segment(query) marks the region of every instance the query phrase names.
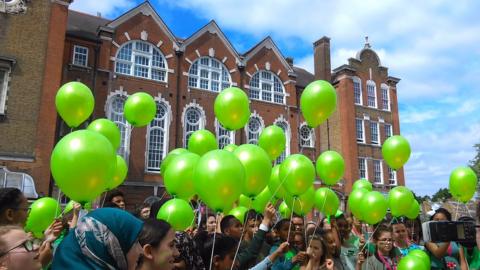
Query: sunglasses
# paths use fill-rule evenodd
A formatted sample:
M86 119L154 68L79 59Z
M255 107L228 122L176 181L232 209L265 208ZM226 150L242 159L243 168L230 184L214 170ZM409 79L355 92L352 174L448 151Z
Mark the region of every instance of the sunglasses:
M14 253L11 251L17 248L22 247L28 252L31 252L39 249L40 246L42 241L38 239L27 239L21 243L1 253L0 252L0 257L2 257L10 253Z

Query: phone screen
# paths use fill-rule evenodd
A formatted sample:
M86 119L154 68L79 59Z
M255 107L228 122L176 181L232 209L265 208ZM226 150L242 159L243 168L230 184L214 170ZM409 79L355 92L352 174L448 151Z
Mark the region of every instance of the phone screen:
M462 224L457 224L457 235L459 240L461 240L465 239L465 234L464 225Z

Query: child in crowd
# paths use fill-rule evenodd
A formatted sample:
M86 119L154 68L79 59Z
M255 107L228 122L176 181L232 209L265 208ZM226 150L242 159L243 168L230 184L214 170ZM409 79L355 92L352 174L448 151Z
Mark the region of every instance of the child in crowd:
M289 230L292 224L289 219L282 219L273 227L278 237L277 242L271 247L270 254L274 253L279 247L281 243L286 242L290 242L290 249L276 261L273 264L271 268L273 270L282 270L299 269L302 263L306 262L308 255L304 252L302 252L295 249L292 244L294 239L294 232L289 233Z
M312 270L316 269L325 270L334 270L334 264L333 260L327 258L327 248L324 241L323 242L321 235L321 231L319 234L315 234L310 237L307 244L309 245L307 250L308 258L308 263L300 267L301 270Z
M395 270L400 259L400 253L393 246L392 231L390 227L383 225L379 225L376 229L373 235L373 241L376 247L374 254L365 260L365 256L363 252L359 252L358 259L356 266L356 270L385 270Z

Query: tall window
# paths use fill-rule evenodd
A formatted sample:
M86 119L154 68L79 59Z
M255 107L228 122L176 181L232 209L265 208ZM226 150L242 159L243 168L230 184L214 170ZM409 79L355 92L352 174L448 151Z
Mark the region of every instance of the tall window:
M285 93L282 82L276 75L269 71L262 70L254 74L250 81L250 90L249 94L251 99L255 99L260 100L282 104L285 104Z
M397 185L397 175L396 171L388 167L389 179L389 185Z
M117 73L159 81L167 82L167 63L164 56L156 46L142 41L134 41L125 44L118 51L116 59L116 73Z
M1 115L5 114L6 104L7 93L8 85L8 80L10 71L8 69L0 68L0 115Z
M117 124L120 131L121 137L121 141L120 146L117 151L117 154L123 157L128 165L129 161L129 148L131 127L127 122L124 116L123 109L124 111L124 106L127 96L119 94L117 94L110 97L107 101L108 106L107 107L107 117L112 121Z
M390 124L384 124L385 139L386 139L392 136L392 125Z
M251 116L251 117L247 125L246 131L247 141L248 144L258 144L258 140L263 127L261 119L257 116Z
M204 122L203 115L199 108L191 106L191 107L187 108L185 112L184 113L183 126L184 124L184 147L188 147L188 141L192 133L196 131L204 128Z
M77 45L74 45L73 59L72 63L75 65L82 66L87 66L88 64L88 48L86 47L81 46Z
M147 142L146 165L146 170L150 172L160 172L160 166L161 162L165 157L168 151L168 140L169 128L168 130L169 122L168 118L169 114L168 108L164 102L156 101L157 108L157 112L155 117L148 127L147 134Z
M216 120L215 124L216 128L217 141L219 146L219 149L223 149L226 145L235 143L235 133L234 131L230 131L226 129Z
M378 123L376 122L370 122L370 126L371 142L373 144L379 145L379 140Z
M369 179L368 178L367 162L366 158L358 158L358 164L359 174L359 178Z
M365 143L364 123L364 120L362 119L358 119L357 117L356 122L356 134L357 142Z
M374 182L377 183L383 183L383 172L382 167L381 160L373 160L374 178Z
M280 164L289 154L290 150L290 136L289 127L288 123L284 120L279 120L275 122L275 125L279 126L284 131L286 138L286 142L285 149L281 154L276 160L275 162L276 164Z
M367 88L368 106L370 107L377 108L376 93L376 87L374 82L372 81L367 81Z
M300 127L299 131L300 135L300 143L301 147L314 147L313 129L312 129L305 123L303 123Z
M381 88L382 92L382 96L383 110L390 111L390 105L389 90L388 86L384 84L383 83Z
M354 77L353 80L354 92L354 96L355 104L362 105L362 95L361 82L360 78L356 77Z
M201 57L194 62L191 66L189 72L189 76L188 83L189 87L191 87L218 92L222 90L231 86L231 80L230 75L228 71L224 65L219 61L211 57Z

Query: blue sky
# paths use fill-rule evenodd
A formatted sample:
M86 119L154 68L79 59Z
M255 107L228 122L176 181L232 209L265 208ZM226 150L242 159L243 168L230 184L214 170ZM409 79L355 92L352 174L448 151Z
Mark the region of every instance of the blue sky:
M216 21L237 50L243 53L267 36L271 36L285 56L293 56L296 65L313 72L313 58L312 43L323 35L331 38L332 69L343 64L364 46L364 36L368 36L373 49L379 54L383 66L389 67L389 74L402 79L398 86L398 98L400 109L401 132L411 143L412 155L406 166L406 185L419 194L431 194L443 187L448 187L449 174L457 166L466 165L475 155L473 145L480 142L480 45L479 1L461 1L429 0L419 2L356 0L345 1L283 0L178 0L174 1L151 0L159 14L176 36L184 38L189 36L212 19ZM76 0L70 8L94 14L99 11L104 17L113 18L137 5L141 1L127 0Z

